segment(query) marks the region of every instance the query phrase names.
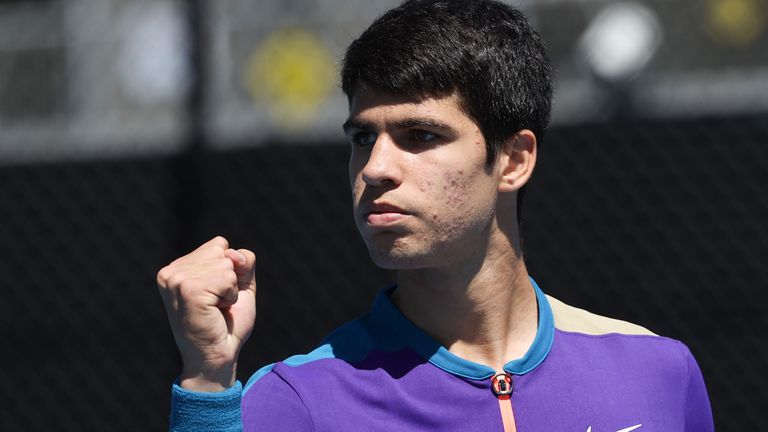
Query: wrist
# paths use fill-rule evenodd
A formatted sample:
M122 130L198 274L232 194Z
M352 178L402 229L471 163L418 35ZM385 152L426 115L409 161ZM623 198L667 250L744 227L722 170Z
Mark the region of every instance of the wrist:
M221 368L214 370L194 369L185 367L179 379L179 386L188 390L202 392L220 392L228 389L235 385L236 379L236 364L231 366Z

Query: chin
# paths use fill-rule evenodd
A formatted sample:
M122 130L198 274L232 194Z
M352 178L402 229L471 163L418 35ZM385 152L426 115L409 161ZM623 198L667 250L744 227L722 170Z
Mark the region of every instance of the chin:
M374 264L381 268L391 270L409 270L427 267L428 257L423 254L412 251L393 245L390 247L376 247L369 245L369 254Z
M407 257L396 257L388 256L384 257L379 255L371 255L372 260L377 267L388 270L412 270L427 267L419 260L411 259Z

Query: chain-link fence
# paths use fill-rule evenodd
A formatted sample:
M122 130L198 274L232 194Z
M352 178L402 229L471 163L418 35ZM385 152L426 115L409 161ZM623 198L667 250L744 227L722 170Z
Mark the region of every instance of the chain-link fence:
M1 430L162 430L166 422L170 384L180 367L154 281L156 270L194 244L221 233L235 244L252 248L258 253L259 307L257 330L242 355L241 379L263 364L309 349L333 327L367 310L375 291L390 281L390 275L372 266L352 224L346 173L346 148L343 144L305 147L274 147L203 155L197 164L171 158L25 166L0 170L0 232L2 239L0 278L4 296L0 312L6 360L0 371L5 403L0 414ZM630 123L562 128L551 131L526 205L524 229L525 250L531 271L548 292L576 305L640 323L661 334L685 340L700 362L709 390L719 430L758 430L768 397L764 368L768 355L763 339L768 248L765 221L768 217L768 146L761 145L768 133L766 117L736 119ZM183 170L195 165L199 171L196 191L184 181Z

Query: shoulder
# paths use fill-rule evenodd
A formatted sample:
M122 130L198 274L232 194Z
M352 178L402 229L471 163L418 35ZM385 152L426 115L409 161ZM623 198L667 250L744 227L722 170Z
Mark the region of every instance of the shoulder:
M314 430L315 425L335 424L335 419L343 418L367 399L355 396L367 392L380 392L379 384L392 381L388 374L380 371L391 371L394 365L403 365L417 355L405 349L386 329L384 324L371 322L370 316L366 315L342 326L327 336L319 346L306 354L295 355L276 363L265 366L254 374L244 387L242 398L242 417L247 430L276 430L273 425L281 423L283 417L291 417L302 426L278 430ZM327 430L347 430L343 428L331 427ZM317 426L323 430L327 426Z
M253 374L243 388L242 399L242 414L244 430L275 430L280 424L280 431L299 430L314 430L314 420L311 414L311 405L315 402L307 394L304 382L315 383L321 377L333 374L336 369L343 368L343 364L351 358L362 357L375 344L367 320L367 316L363 316L340 327L330 334L319 346L307 353L292 356L282 361L264 366Z
M629 412L644 419L643 425L659 430L678 424L687 431L712 431L712 419L706 390L700 369L687 346L678 340L658 335L642 326L628 322L599 315L566 304L552 297L546 296L553 315L555 331L554 340L548 358L537 373L548 391L554 389L564 396L555 403L550 392L546 396L563 411L579 405L585 412L600 406L601 415L608 416L613 413L624 417ZM571 389L579 389L575 394Z
M630 322L598 315L585 310L568 305L552 297L547 296L553 315L556 333L556 343L552 346L556 358L577 363L583 363L593 366L603 374L611 375L612 370L620 377L632 371L647 380L652 375L660 380L659 384L675 382L684 383L689 377L691 364L696 362L687 346L678 340L659 335L642 326Z
M645 328L639 325L628 322L599 315L568 305L553 297L546 295L552 311L556 329L567 332L577 333L591 335L619 334L630 335L641 335L656 336L656 334Z
M598 315L585 310L568 305L552 297L546 296L552 310L557 342L553 347L560 355L577 356L594 364L613 365L622 370L635 366L639 368L643 365L647 367L653 366L657 374L662 369L680 377L687 376L688 368L692 356L688 348L678 340L659 335L642 326L630 322Z
M246 392L268 375L276 374L286 381L291 382L291 377L317 373L322 369L324 373L329 373L336 369L343 369L346 365L362 361L375 351L394 351L400 348L397 342L373 320L370 315L366 314L341 326L329 334L318 346L308 353L294 355L276 363L265 366L252 375L244 387Z

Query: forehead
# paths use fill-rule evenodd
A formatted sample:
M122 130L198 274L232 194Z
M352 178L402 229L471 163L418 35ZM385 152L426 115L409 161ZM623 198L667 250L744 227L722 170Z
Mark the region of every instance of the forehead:
M395 121L410 118L435 119L450 123L457 128L473 127L475 122L466 115L461 107L461 100L456 92L445 96L417 98L399 95L368 89L358 89L350 100L349 115L349 120L363 120L368 122Z

